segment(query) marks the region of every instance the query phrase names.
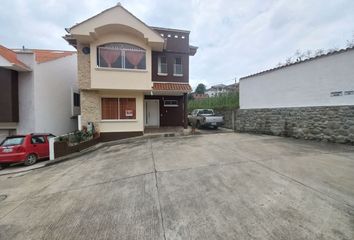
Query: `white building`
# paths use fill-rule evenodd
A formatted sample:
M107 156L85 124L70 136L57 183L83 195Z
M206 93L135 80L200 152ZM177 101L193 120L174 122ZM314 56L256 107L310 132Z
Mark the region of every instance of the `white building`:
M11 117L4 116L4 119L0 123L0 133L3 137L9 134L23 134L35 132L40 132L51 133L58 135L74 131L77 127L77 115L80 114L80 96L78 91L77 74L77 59L76 52L70 51L44 50L32 50L28 49L22 50L12 50L6 49L0 57L8 62L11 67L15 61L17 65L25 66L26 70L19 71L2 64L0 67L4 73L7 71L14 76L11 81L15 82L16 89L12 93L11 101L1 101L1 107L10 104L16 113Z
M217 85L211 86L210 88L205 91L205 95L206 93L209 97L213 97L218 96L223 93L224 93L228 90L226 88L227 86L223 84L219 84Z
M331 106L354 105L354 48L348 48L288 65L257 73L240 79L240 109L269 108L299 107L314 106Z

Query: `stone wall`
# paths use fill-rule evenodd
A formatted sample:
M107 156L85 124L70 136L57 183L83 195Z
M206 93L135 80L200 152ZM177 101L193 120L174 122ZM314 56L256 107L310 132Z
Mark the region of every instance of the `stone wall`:
M223 127L230 129L235 129L235 116L236 110L215 110L215 113L218 115L220 115L224 116L224 125Z
M235 119L236 131L241 132L249 132L276 135L279 136L286 136L304 139L308 139L325 141L343 143L354 143L354 106L332 106L330 107L307 107L285 108L253 109L241 109L237 110Z
M78 66L78 76L79 88L82 89L89 89L91 86L91 80L90 61L90 54L84 54L81 50L85 47L91 47L88 45L83 45L79 43L78 44L77 48Z
M81 97L81 122L82 126L87 126L88 121L89 122L93 122L95 127L96 131L99 131L100 114L100 110L101 106L100 97L97 91L89 90L82 90L82 88L80 93Z

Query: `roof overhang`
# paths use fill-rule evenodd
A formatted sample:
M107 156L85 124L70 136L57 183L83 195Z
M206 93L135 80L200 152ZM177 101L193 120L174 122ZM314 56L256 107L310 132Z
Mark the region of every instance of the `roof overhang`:
M153 86L151 92L148 94L153 95L174 95L176 96L186 94L192 92L192 90L191 86L187 83L178 83L158 82L153 82Z
M189 48L189 54L190 56L194 56L196 54L198 47L190 45Z
M7 69L16 71L21 72L27 72L32 71L31 69L24 64L13 63L4 58L5 57L0 56L0 68L5 68Z

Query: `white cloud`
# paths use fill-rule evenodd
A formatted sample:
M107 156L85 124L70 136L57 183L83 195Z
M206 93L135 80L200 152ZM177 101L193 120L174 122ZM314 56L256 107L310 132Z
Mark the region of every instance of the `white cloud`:
M271 0L267 1L259 0L216 0L212 1L190 0L173 1L143 0L123 0L122 4L131 12L149 25L166 27L179 28L191 30L191 44L200 46L196 56L191 57L190 80L192 86L196 86L200 81L208 85L219 83L232 83L235 77L240 77L272 67L292 54L298 49L311 49L340 47L344 46L346 40L351 38L354 32L354 2L350 0L330 0L325 2L317 0ZM4 0L0 6L0 44L11 47L19 47L24 46L34 48L72 49L61 37L66 33L65 28L73 25L116 4L118 1L82 0L75 1L69 0Z

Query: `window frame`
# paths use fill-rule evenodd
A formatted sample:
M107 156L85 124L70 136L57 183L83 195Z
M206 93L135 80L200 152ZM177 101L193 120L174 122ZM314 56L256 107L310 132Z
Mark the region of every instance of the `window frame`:
M30 144L45 144L46 142L46 137L42 135L32 135L31 138L30 142L32 143ZM41 143L33 142L33 138L43 138L43 142Z
M100 45L96 47L96 58L97 68L100 69L116 70L131 71L147 71L147 50L141 47L130 43L122 42L110 42L112 43L108 43ZM102 66L101 63L101 52L100 54L101 49L108 49L120 51L119 55L115 61L111 63L112 65L120 60L120 67L106 66ZM132 63L126 60L126 52L140 52L144 53L142 58L136 66L138 66L143 63L143 68L127 68L127 64L132 65L134 65Z
M137 103L136 97L101 97L101 121L136 121L137 119ZM117 118L105 117L103 104L104 100L105 99L112 99L117 100L117 114L116 112ZM127 117L127 113L123 118L121 113L122 107L122 99L134 100L134 106L132 110L132 118Z
M81 98L80 93L76 92L73 92L73 106L76 107L81 107L80 98L80 96Z
M165 100L164 101L164 107L179 107L179 103L178 100L174 99L167 99Z
M163 55L159 55L157 61L158 61L158 65L157 74L160 76L168 76L168 69L167 56ZM161 66L163 65L161 64L166 64L166 71L165 73L160 70L162 70ZM162 63L161 60L163 58L165 58L165 63Z
M183 77L183 64L182 57L178 56L180 57L175 57L174 61L173 76L182 77ZM177 68L179 65L181 69L181 73L177 73ZM176 63L178 58L179 60L180 58L180 64L178 64Z

